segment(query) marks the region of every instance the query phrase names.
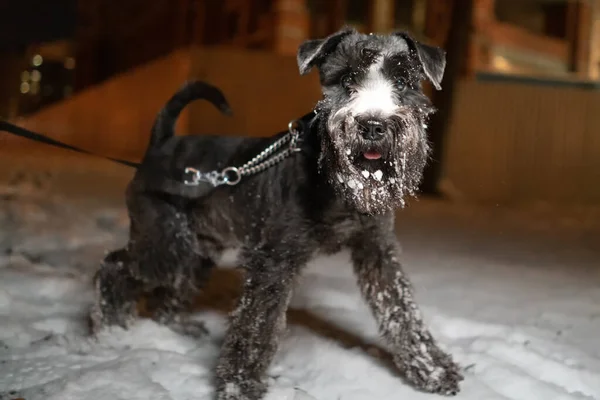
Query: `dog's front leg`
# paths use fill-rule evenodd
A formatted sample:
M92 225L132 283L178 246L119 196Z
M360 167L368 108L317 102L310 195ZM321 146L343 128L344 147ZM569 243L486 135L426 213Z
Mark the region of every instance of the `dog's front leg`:
M463 379L459 367L446 352L441 349L424 324L420 311L414 299L412 286L402 269L398 259L399 247L394 233L390 232L382 235L372 234L364 234L352 245L352 258L360 289L375 317L382 335L390 347L396 365L417 388L424 391L454 396L459 390L459 382Z
M291 262L277 256L286 250L271 252L253 251L247 264L248 269L242 295L237 308L230 316L230 325L223 344L216 372L217 400L258 400L263 398L267 388L263 377L277 349L279 338L286 325L286 311L291 296L294 279L298 272L297 259Z

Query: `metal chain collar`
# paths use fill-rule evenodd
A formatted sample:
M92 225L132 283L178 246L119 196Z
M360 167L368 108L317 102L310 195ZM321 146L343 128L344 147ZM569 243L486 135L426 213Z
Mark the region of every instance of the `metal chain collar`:
M243 177L253 175L263 171L271 167L280 162L294 153L301 151L298 146L300 121L294 120L288 123L288 133L269 146L259 154L245 164L240 167L229 166L220 171L212 171L204 173L192 167L185 168L185 175L191 175L191 179L184 179L184 185L196 186L202 183L209 183L215 187L226 184L232 186L237 185ZM274 154L288 142L288 146L282 151L276 154Z

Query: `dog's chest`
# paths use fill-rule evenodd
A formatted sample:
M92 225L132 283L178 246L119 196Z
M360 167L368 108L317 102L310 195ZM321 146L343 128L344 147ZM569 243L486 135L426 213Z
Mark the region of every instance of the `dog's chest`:
M331 215L319 224L317 235L320 243L320 251L326 254L332 254L340 251L347 245L350 240L360 229L360 221L350 215Z

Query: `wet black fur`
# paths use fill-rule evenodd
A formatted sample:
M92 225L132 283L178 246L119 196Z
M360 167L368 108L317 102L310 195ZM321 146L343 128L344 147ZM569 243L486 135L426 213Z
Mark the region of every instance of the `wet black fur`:
M329 254L349 249L360 289L372 310L398 367L418 389L441 394L456 394L462 377L459 368L430 335L413 300L411 284L402 271L394 228L394 209L400 200L394 198L389 205L380 204L370 210L358 209L330 179L340 166L336 165L335 147L327 127L328 116L343 103L345 94L339 89L340 69L356 64L357 74L373 55L350 48L360 41L396 55L401 66L386 65L390 74L398 73L410 82L410 91L402 99L413 109L423 108L415 118L424 118L431 108L420 89L419 79L429 79L439 86L444 67L438 64L444 58L442 50L422 46L405 35L398 38L360 35L352 30L344 30L325 39L305 43L298 51L299 70L303 74L313 67L320 68L325 97L312 112L303 117L302 150L257 175L246 177L236 186L221 186L213 190L206 186L195 188L183 185L183 168L190 166L206 171L242 165L279 138L284 132L269 138L236 138L203 136L175 137L172 128L178 113L189 102L206 92L206 84L189 84L175 95L160 115L145 160L127 189L127 205L131 222L130 237L127 247L108 255L95 278L97 299L90 316L94 332L108 325L126 326L136 318L135 303L142 293L149 294L155 309L155 319L187 334L202 334L203 326L188 322L182 313L202 287L225 249L240 248L239 265L246 270L243 292L237 308L230 316L230 323L216 368L216 398L220 400L260 400L266 392L265 373L277 349L279 336L285 328L287 308L295 280L309 260L319 254ZM393 157L396 150L406 151L408 166L404 184L410 186L420 179L428 148L423 139L410 142L390 139L381 149ZM409 52L398 48L398 43L408 44ZM385 192L403 196L411 191ZM227 111L225 99L216 101Z

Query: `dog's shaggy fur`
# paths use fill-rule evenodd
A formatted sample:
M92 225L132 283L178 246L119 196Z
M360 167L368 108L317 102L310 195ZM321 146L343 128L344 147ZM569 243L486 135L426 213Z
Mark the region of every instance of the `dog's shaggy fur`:
M224 185L210 190L182 185L182 172L188 165L205 172L244 164L287 132L269 138L173 137L173 123L184 105L207 94L225 112L229 108L217 89L201 83L189 84L174 96L158 118L145 160L127 189L127 204L131 221L130 239L126 248L109 254L96 276L97 300L90 316L94 330L113 324L127 325L136 315L135 303L141 293L150 293L156 320L192 334L202 334L203 327L184 321L181 312L203 285L225 248L240 248L240 264L246 271L243 293L231 318L216 369L216 387L218 400L262 400L267 388L264 374L277 349L278 339L286 324L286 311L295 281L308 261L318 254L349 249L358 284L401 371L420 390L443 394L457 394L462 375L450 356L440 348L424 324L410 284L399 263L399 248L394 230L394 209L403 205L406 197L415 193L430 150L425 135L426 119L433 109L421 89L421 81L427 79L439 89L445 65L445 54L441 49L423 45L406 34L365 35L348 28L326 38L304 42L298 52L298 63L301 75L318 67L324 96L313 112L303 117L301 151L256 175L245 177L237 186Z

